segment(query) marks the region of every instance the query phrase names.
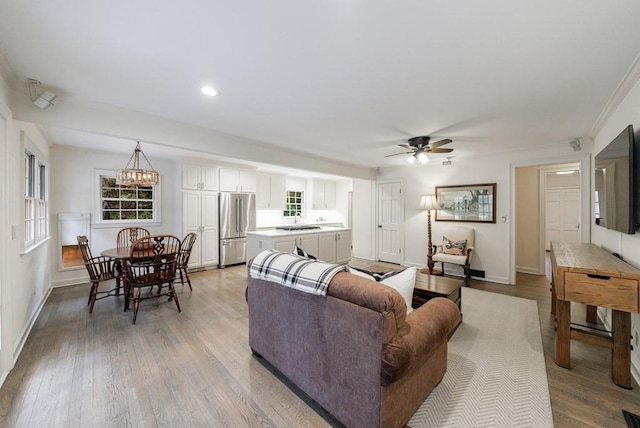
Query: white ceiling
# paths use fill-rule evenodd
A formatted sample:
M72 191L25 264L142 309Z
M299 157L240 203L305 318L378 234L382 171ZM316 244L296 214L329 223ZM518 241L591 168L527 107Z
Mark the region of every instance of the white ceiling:
M56 2L0 0L0 48L27 98L26 78L35 78L58 96L58 105L68 100L97 103L154 115L322 157L368 167L400 165L406 157L384 158L389 154L403 151L395 145L420 134L453 139L454 156L466 156L568 142L589 135L607 103L640 54L640 1L560 0L415 1L392 2L384 0L266 1L255 0L213 1ZM56 144L93 144L86 134L73 143L73 132L49 127L47 131ZM212 84L222 93L211 99L199 93L202 84ZM102 141L101 146L116 147L119 143Z

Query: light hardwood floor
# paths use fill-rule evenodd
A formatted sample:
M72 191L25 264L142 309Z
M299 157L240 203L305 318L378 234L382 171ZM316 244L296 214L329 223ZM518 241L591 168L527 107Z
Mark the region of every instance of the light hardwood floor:
M9 427L196 426L324 427L336 425L330 418L306 399L291 391L282 381L251 355L248 345L247 307L244 298L246 266L237 266L224 269L192 273L193 292L179 285L178 290L182 313L178 313L174 304L163 299L143 301L136 325L131 325L132 312L122 313L122 297L97 301L93 315L89 315L87 305L88 285L53 289L15 367L0 390L0 425ZM543 276L518 274L516 287L472 280L471 287L537 300L555 427L626 427L621 408L640 414L640 389L635 383L632 392L618 387L610 381L610 356L608 350L572 342L572 370L561 369L553 363L554 341L553 319L550 314L549 281ZM356 265L387 270L385 265L357 260Z

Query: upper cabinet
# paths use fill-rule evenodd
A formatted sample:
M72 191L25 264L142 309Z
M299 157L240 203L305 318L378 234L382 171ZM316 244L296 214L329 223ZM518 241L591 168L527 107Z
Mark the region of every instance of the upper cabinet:
M333 181L328 181L316 179L313 179L312 184L312 209L317 210L332 210L336 208L336 183Z
M255 171L230 168L226 167L220 167L220 191L241 192L256 192L256 175Z
M263 209L284 210L286 203L286 176L278 174L274 174L259 172L256 175L257 180L256 201L256 209Z
M184 163L182 167L182 188L190 190L209 190L214 191L218 190L217 171L216 167Z

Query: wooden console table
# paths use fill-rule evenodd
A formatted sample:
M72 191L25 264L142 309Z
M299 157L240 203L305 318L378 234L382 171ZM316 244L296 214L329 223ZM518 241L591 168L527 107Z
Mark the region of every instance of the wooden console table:
M612 349L612 376L614 384L627 389L631 389L630 359L631 313L638 313L640 309L640 271L594 244L576 243L567 243L551 241L552 282L552 298L555 302L556 322L556 364L565 368L570 368L570 339ZM611 336L591 333L571 327L571 302L579 302L593 307L600 306L610 308L612 312L612 329ZM588 317L593 315L595 311L588 311Z

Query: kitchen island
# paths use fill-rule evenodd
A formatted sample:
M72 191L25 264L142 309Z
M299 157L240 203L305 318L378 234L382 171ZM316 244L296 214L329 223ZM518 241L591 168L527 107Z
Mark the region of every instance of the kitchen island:
M352 233L350 228L327 226L293 225L284 226L289 230L275 229L277 228L247 232L246 253L247 260L251 259L263 250L272 249L283 252L292 252L297 245L306 252L322 261L342 264L347 263L351 260Z

